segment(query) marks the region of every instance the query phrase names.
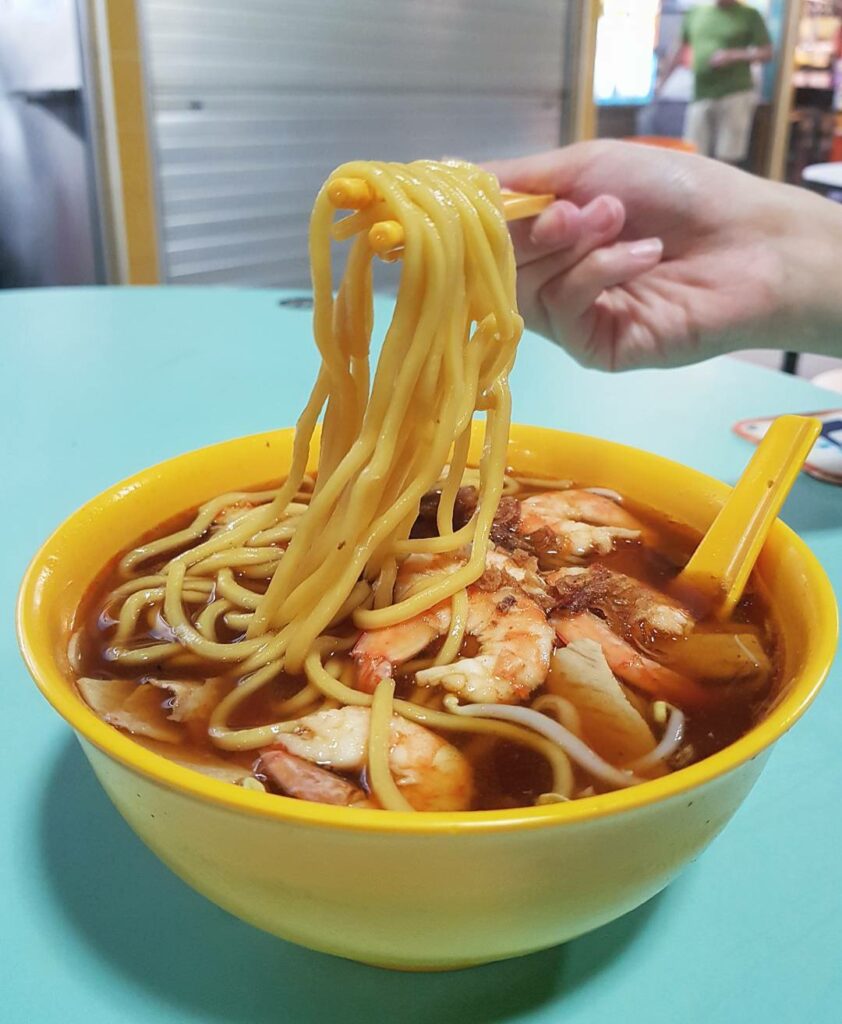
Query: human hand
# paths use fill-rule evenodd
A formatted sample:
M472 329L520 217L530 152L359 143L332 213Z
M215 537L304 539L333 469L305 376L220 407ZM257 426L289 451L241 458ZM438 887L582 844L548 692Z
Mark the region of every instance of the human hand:
M772 347L831 352L830 326L842 325L842 300L834 269L842 252L842 207L804 190L767 181L704 158L642 145L605 140L582 143L539 155L489 164L505 188L537 193L550 192L562 197L534 220L510 224L518 266L518 298L527 326L564 346L583 364L608 369L686 364L739 348Z

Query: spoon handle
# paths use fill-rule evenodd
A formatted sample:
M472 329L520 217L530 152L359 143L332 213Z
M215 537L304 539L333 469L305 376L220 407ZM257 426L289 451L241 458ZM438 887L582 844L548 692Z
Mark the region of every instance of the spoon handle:
M810 417L784 415L773 422L736 485L676 582L678 591L698 594L722 619L729 615L739 600L771 527L781 508L821 430L821 421Z

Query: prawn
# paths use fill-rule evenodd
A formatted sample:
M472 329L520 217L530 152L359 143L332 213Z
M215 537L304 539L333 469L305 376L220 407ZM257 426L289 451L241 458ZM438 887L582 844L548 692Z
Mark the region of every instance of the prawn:
M278 736L277 745L263 752L259 767L288 795L318 802L360 807L378 806L363 790L334 772L361 772L366 767L371 713L368 707L347 706L340 708L315 712L300 719L295 731ZM428 728L393 714L390 731L389 767L397 785L416 811L447 811L468 809L473 793L473 778L469 762L458 749Z
M617 631L629 636L642 633L645 637L659 634L671 637L685 636L693 629L695 622L689 610L671 598L633 577L608 569L602 565L592 565L587 567L569 567L560 569L547 575L547 582L556 587L560 599L555 608L572 613L587 609L601 611Z
M547 678L553 645L553 629L540 605L527 595L518 583L518 577L528 585L527 570L499 552L490 552L487 572L480 581L468 588L468 606L466 633L476 639L480 648L475 656L459 659L450 665L434 666L417 672L415 678L420 685L439 685L471 702L516 703L523 700ZM394 668L420 652L450 628L452 613L451 600L446 600L404 622L364 633L350 653L357 663L360 688L372 693L380 679L391 676ZM454 571L441 564L441 556L414 555L402 565L396 592L404 592L435 565L435 571Z
M609 554L617 541L635 541L647 538L648 532L642 523L615 501L601 494L578 489L545 492L531 495L520 502L520 518L515 529L522 536L528 536L542 530L548 530L556 539L565 555L584 557L590 554Z
M708 707L717 702L717 694L672 669L657 662L636 650L632 645L614 632L605 621L592 613L587 611L566 617L555 612L550 619L559 638L567 644L582 640L591 640L598 643L610 668L615 675L628 684L646 692L656 699L662 699L683 708L701 708Z
M258 771L270 779L286 794L292 797L319 803L343 806L368 807L374 806L365 792L353 783L325 769L296 756L279 746L264 752L258 764Z

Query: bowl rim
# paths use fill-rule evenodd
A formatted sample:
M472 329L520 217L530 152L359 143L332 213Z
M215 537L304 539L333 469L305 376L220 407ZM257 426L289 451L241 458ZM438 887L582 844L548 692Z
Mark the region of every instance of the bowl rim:
M19 591L16 609L17 642L28 671L45 698L77 734L84 748L85 740L107 756L159 786L223 808L264 819L350 831L421 835L529 830L596 820L679 798L757 758L791 728L815 699L833 663L838 637L838 609L833 589L826 574L807 544L779 519L773 528L795 551L817 599L821 617L815 624L817 640L790 689L765 718L735 742L703 760L665 776L632 787L564 803L500 810L440 812L401 812L333 806L247 790L180 765L152 751L97 716L83 701L51 655L46 641L39 642L37 600L42 578L56 560L52 552L71 522L92 516L119 493L125 495L198 453L223 455L244 445L291 433L292 428L281 428L222 441L173 456L137 472L103 490L64 519L39 548L26 569ZM619 450L680 474L724 500L731 487L684 464L639 448L588 435L525 424L512 424L512 435L522 431Z

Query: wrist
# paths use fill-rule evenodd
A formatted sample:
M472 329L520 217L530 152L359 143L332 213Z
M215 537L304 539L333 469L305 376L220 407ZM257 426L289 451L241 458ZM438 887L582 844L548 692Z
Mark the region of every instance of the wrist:
M842 261L842 206L809 192L797 190L799 201L791 204L788 223L782 226L781 265L782 278L781 311L788 328L788 339L782 339L781 348L839 355L842 351L842 288L840 284L839 266Z

